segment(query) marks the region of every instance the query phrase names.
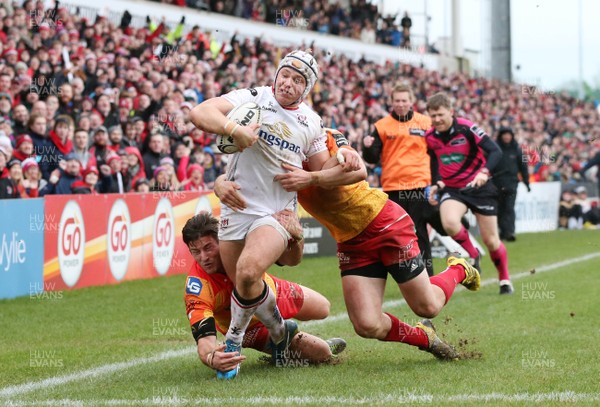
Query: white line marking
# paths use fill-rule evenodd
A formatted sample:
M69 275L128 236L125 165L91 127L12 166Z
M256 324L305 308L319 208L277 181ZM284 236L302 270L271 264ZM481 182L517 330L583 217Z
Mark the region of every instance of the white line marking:
M108 406L152 405L165 406L210 405L229 405L233 404L250 405L329 405L333 404L348 405L356 405L421 403L426 404L448 402L454 403L475 402L593 402L600 402L600 393L577 393L569 391L565 392L504 394L500 393L478 394L440 395L413 393L380 394L369 397L356 398L327 396L254 397L240 398L231 397L215 398L199 398L189 399L176 396L168 397L155 397L143 399L80 400L66 399L44 400L29 402L23 401L7 402L6 406L15 407L30 406L63 406L67 407L72 406L78 407L103 405Z
M590 260L600 256L600 251L575 258L537 267L535 269L535 274L543 273L576 263ZM342 313L327 317L326 319L301 322L301 328L321 325L342 320L349 320L348 316L346 312L342 312ZM383 309L395 307L406 304L405 299L400 299L396 300L391 300L387 301L382 304ZM517 280L532 275L530 271L526 271L511 275L511 280ZM481 287L493 284L498 284L498 278L491 278L481 281ZM468 290L459 284L454 292L466 291Z
M10 397L31 392L37 390L64 384L83 379L111 373L140 365L157 362L195 353L195 346L190 348L166 351L150 357L132 359L130 361L104 365L62 376L53 377L39 381L29 382L0 389L0 397ZM600 252L596 252L568 260L558 262L536 268L536 274L553 270L572 264L589 260L600 256ZM346 319L348 318L347 313L345 312L320 320L303 322L301 327L307 327L331 323ZM386 301L383 305L384 309L405 304L405 300L398 300ZM530 275L530 272L522 272L512 276L513 281ZM482 281L481 285L484 286L497 283L498 279L489 279ZM242 399L241 404L248 399ZM51 401L49 402L60 402L60 400ZM548 393L551 394L564 394L562 393ZM478 397L476 394L472 397Z
M32 382L6 387L0 390L0 396L9 397L13 397L17 395L31 392L37 390L64 384L74 381L98 376L111 373L144 364L156 362L194 353L195 348L190 348L166 351L150 357L138 358L125 362L121 362L104 365L90 369L72 373L67 375L48 378L40 381Z

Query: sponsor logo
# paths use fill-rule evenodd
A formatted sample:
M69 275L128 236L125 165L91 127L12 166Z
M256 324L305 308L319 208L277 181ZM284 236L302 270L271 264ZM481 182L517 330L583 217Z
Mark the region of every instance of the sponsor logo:
M442 154L440 157L441 162L445 165L449 165L455 163L459 163L465 160L466 156L464 154L458 153L453 153L449 154Z
M248 88L248 90L251 94L252 96L256 97L258 95L258 91L256 89L252 88Z
M85 227L81 210L76 201L72 200L65 205L62 213L59 225L58 252L58 257L61 276L67 286L73 287L79 280L84 262L85 231Z
M23 264L26 260L26 244L24 240L18 238L18 232L12 232L7 240L7 234L3 234L2 238L0 254L0 266L5 272L9 272L13 264Z
M464 137L461 137L451 140L450 145L455 146L462 145L466 144L467 141L466 140Z
M175 225L173 211L170 201L166 198L162 198L157 205L154 215L153 235L152 246L154 267L160 275L166 274L170 267L174 252L175 238Z
M415 136L419 136L424 137L425 135L425 130L416 128L410 128L409 130L409 134Z
M485 131L476 125L474 123L474 125L470 127L470 129L477 137L481 138L487 135Z
M186 284L186 293L194 295L199 295L201 291L202 287L202 284L199 278L195 277L188 277Z
M107 247L109 266L111 273L116 280L120 281L126 274L129 262L131 249L131 220L127 204L123 199L117 199L114 203L109 214L108 220Z
M274 106L272 101L269 101L267 106L261 106L261 110L264 111L269 111L275 113L279 112L278 111Z
M301 147L286 140L291 138L293 135L286 123L279 122L273 125L262 125L268 129L267 131L261 129L258 134L260 139L267 143L268 146L273 147L278 147L280 151L287 150L299 154L301 153Z

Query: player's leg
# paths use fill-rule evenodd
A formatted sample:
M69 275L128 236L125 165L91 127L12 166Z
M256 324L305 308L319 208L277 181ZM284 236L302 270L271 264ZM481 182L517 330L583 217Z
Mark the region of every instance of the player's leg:
M274 341L279 343L284 335L284 324L277 307L275 294L262 278L267 269L278 259L285 249L287 243L279 232L272 225L262 225L251 230L246 237L245 247L240 256L236 265L236 282L231 304L232 318L232 324L227 334L229 339L233 327L238 329L239 340L243 336L243 332L254 313L269 330ZM234 321L240 324L234 326ZM233 314L239 314L240 318Z
M428 318L433 318L438 314L450 298L458 284L467 282L468 274L474 274L478 279L478 273L463 259L448 258L448 269L437 275L430 277L424 272L425 268L418 247L414 243L416 239L413 224L410 218L406 217L398 221L381 234L379 244L380 257L386 269L397 283L408 305L417 315Z
M401 321L394 315L382 312L382 303L385 285L385 279L353 275L346 273L342 278L343 293L350 319L357 334L366 338L374 338L384 341L405 343L434 354L438 358L446 360L458 359L458 355L453 348L439 338L429 321L420 322L414 327ZM381 265L372 265L385 273ZM349 272L360 273L359 269ZM367 270L363 268L363 272Z
M289 347L287 359L295 361L297 363L282 364L277 367L291 366L289 367L302 366L305 362L308 364L317 364L329 361L334 353L327 341L305 332L300 331L293 339ZM244 348L251 348L269 354L273 353L269 339L269 333L265 326L261 324L257 325L249 329L246 333L243 344ZM346 347L339 347L334 354L340 353Z
M476 259L479 257L479 253L473 244L470 238L467 229L461 224L461 218L467 213L467 206L463 203L454 199L445 199L440 205L440 214L443 226L447 233L460 245L464 248L471 258Z
M301 307L298 312L294 317L295 318L302 321L317 320L325 319L329 315L330 309L330 302L321 294L305 286L300 286L303 294L303 302Z
M356 333L363 338L373 338L383 340L390 330L392 325L390 318L382 312L382 303L386 281L386 272L381 270L378 277L367 277L359 275L350 275L345 272L342 273L342 285L344 298L348 314ZM371 267L377 267L375 264ZM354 273L354 270L349 272Z
M505 246L499 238L497 226L497 220L496 216L491 216L475 213L483 242L489 250L491 259L497 269L500 283L500 292L503 294L509 294L513 292L513 290L508 269L508 258Z

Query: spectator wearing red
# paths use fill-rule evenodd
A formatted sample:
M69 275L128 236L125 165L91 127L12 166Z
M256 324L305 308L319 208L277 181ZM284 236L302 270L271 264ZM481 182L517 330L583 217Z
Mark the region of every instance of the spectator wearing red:
M18 160L23 161L28 158L34 156L34 150L33 141L31 137L26 134L22 134L16 138L16 148L11 155Z
M49 138L53 146L50 155L51 168L52 170L58 166L58 163L63 157L72 152L73 148L73 144L71 138L72 136L71 132L73 128L73 120L68 116L62 115L55 118L54 128L49 133Z
M21 165L24 178L23 183L24 190L27 196L32 198L39 196L39 192L48 182L41 177L41 173L38 164L35 159L36 158L31 157L24 160Z
M20 196L16 186L10 176L9 170L7 169L8 153L4 146L0 146L0 199L12 199L19 198Z
M83 181L87 184L90 189L92 194L98 194L98 190L99 170L95 165L91 165L84 170L82 174L83 177Z
M127 153L128 168L128 172L131 180L133 186L137 180L142 178L146 179L146 174L141 154L138 148L134 147L127 147L123 150Z
M204 191L208 190L204 181L204 169L201 165L197 164L193 164L188 167L187 172L187 179L181 183L181 189L185 191Z

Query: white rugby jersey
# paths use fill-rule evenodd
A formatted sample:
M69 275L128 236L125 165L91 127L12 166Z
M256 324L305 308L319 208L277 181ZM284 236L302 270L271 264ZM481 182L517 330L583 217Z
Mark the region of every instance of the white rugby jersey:
M270 85L256 88L235 90L222 96L235 106L248 102L254 102L261 107L262 124L258 133L259 139L253 146L233 155L228 168L227 179L237 182L241 187L240 192L247 202L247 208L243 213L261 215L270 215L287 208L296 211L296 192L285 192L279 182L272 180L276 175L286 172L280 165L284 162L302 169L302 162L318 152L327 151L325 135L320 117L304 102L294 109L285 109L277 102ZM229 214L229 209L224 204L221 209Z

